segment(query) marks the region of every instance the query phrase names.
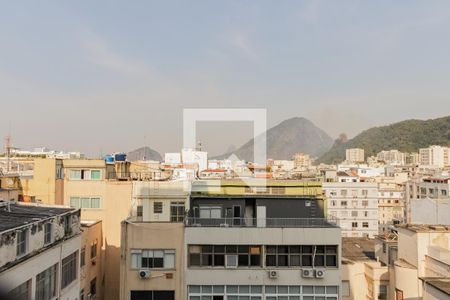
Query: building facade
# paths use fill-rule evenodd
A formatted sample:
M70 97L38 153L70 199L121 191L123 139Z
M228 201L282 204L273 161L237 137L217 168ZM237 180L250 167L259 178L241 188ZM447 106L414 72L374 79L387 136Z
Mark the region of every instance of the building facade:
M63 299L74 300L79 299L80 285L80 272L79 268L80 256L80 210L58 207L29 205L3 202L0 207L0 291L5 294L0 296L18 300L41 299Z
M326 204L328 216L335 218L342 230L342 237L373 237L378 234L378 187L376 183L360 182L325 182L323 187L326 198Z

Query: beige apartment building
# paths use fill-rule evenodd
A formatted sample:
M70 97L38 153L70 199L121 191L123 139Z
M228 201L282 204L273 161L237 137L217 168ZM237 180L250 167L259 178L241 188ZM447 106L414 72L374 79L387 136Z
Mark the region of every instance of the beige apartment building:
M104 160L72 159L63 160L64 170L64 204L77 208L81 208L81 216L82 220L101 220L103 235L102 247L104 251L101 264L104 268L104 279L98 280L98 287L104 289L104 299L118 299L120 282L120 239L121 221L127 218L131 214L132 200L132 181L122 180L115 179L115 166L106 164ZM103 287L99 286L104 283Z
M378 200L379 234L383 234L388 231L390 226L397 224L403 223L405 220L405 211L404 190L404 186L391 181L382 180L382 181L378 183L378 190L379 198Z
M450 299L450 291L433 291L437 287L448 286L446 279L450 278L450 227L441 225L408 225L397 225L395 232L388 236L380 237L376 240L376 255L381 263L389 267L390 282L389 295L388 299L446 299ZM438 298L432 295L440 293L444 296ZM428 298L428 293L433 294Z
M346 161L352 163L357 163L364 162L365 160L364 149L356 148L352 148L350 149L346 149Z
M388 267L380 263L375 257L375 244L373 239L344 237L342 240L342 283L341 287L343 300L371 300L373 299L388 300L389 288L389 274Z
M132 203L132 188L133 184L130 178L129 168L130 164L126 162L122 162L109 164L100 159L70 159L36 158L34 164L34 170L32 178L21 178L22 201L55 204L61 204L81 209L81 220L98 220L102 222L95 224L95 228L102 227L103 234L97 244L98 250L98 256L96 260L96 268L102 269L95 282L96 298L102 297L106 299L117 299L119 294L120 278L119 266L120 258L120 225L122 221L131 215ZM88 293L92 295L90 284L82 287L86 300ZM90 257L88 251L85 256Z
M102 234L102 221L85 221L81 221L81 237L80 260L80 300L97 299L103 299L103 287L101 283L104 275L102 265L103 261L102 260L103 253L102 248L103 243Z

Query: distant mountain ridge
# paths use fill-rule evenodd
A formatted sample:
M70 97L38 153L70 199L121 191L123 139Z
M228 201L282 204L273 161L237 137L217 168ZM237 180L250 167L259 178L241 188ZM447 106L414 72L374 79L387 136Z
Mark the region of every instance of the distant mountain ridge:
M127 160L130 161L147 160L162 161L162 156L155 150L154 150L147 146L145 146L128 152L127 156Z
M350 148L364 148L366 158L374 155L383 150L387 150L396 149L403 152L417 152L419 148L424 148L433 145L437 145L450 146L450 116L440 118L427 120L407 120L385 126L371 128L362 132L348 141L336 140L332 148L318 159L317 163L336 163L345 160L345 149Z
M299 117L295 117L284 121L277 125L267 130L266 134L267 146L267 158L280 159L291 159L296 152L301 152L317 157L323 154L331 148L333 140L330 136L307 119ZM232 153L241 159L248 161L253 161L253 151L254 139L253 138L233 152L227 152L214 158L221 159L228 158ZM256 140L257 145L262 143L262 137L257 137Z

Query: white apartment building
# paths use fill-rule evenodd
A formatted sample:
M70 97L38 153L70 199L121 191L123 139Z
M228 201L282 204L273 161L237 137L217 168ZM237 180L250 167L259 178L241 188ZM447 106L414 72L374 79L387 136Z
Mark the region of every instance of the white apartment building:
M386 164L395 165L405 165L406 161L406 154L397 150L389 150L387 151L380 151L377 155L377 160L385 162Z
M441 168L445 167L450 165L450 148L434 145L427 148L423 148L419 149L419 164L423 166L427 166Z
M80 262L80 211L75 209L51 206L41 206L1 202L0 209L0 290L7 295L0 295L2 299L6 297L17 300L26 300L33 299L37 300L56 299L75 300L80 298L80 272L79 268Z
M342 237L373 237L378 234L378 187L376 183L358 182L327 182L322 184L326 199L326 206L328 210L328 215L337 219L337 223L342 228Z
M365 161L364 150L365 149L356 148L352 148L350 149L346 149L346 160L347 162L356 163L363 162Z

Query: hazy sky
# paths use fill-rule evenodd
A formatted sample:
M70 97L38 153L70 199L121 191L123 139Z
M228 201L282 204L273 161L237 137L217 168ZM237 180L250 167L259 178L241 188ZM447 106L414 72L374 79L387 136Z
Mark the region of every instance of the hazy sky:
M81 151L91 154L130 150L146 144L161 152L178 150L182 144L182 108L267 108L268 124L272 126L287 118L298 116L307 117L335 138L342 131L351 136L374 125L382 125L410 118L433 118L450 114L450 1L209 1L0 1L0 137L6 136L10 123L14 145L23 148L46 146L50 148ZM232 144L237 146L250 137L252 129L250 125L211 126L201 124L202 140L216 153Z

